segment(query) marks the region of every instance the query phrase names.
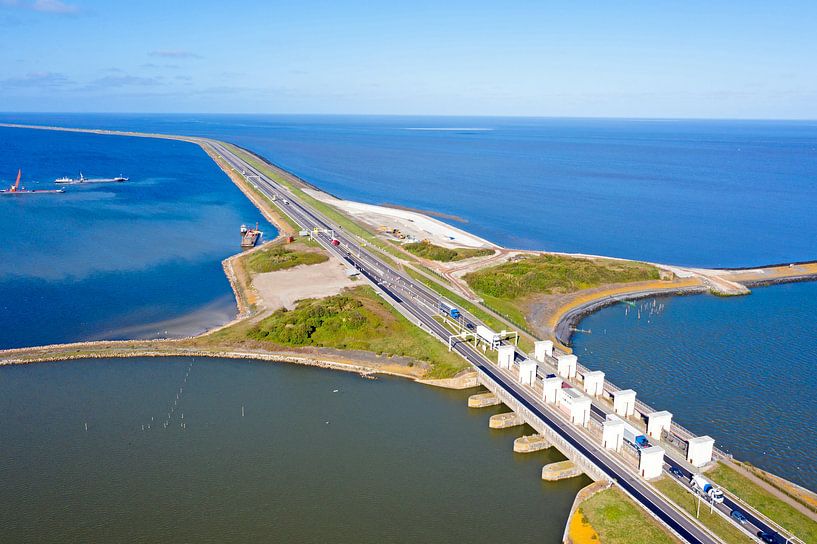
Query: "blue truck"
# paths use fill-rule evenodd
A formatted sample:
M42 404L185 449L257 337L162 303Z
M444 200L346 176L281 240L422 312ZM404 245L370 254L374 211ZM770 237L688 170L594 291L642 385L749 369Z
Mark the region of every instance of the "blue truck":
M451 318L456 320L460 318L461 314L459 310L454 307L450 307L444 303L440 303L440 311L445 314Z

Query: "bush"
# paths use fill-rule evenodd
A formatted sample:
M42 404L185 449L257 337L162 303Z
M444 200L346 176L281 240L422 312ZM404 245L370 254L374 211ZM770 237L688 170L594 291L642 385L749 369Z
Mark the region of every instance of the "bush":
M506 263L467 274L464 279L478 294L503 299L515 299L534 294L566 293L612 283L621 283L659 279L659 272L657 268L643 263L595 259L590 259L553 255L537 255Z

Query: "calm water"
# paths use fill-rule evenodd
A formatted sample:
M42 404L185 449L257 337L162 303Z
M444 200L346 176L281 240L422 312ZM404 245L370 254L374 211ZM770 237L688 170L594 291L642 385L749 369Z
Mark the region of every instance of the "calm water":
M506 246L612 255L653 261L704 266L739 266L817 259L814 237L817 219L817 122L684 121L316 116L179 116L38 115L4 114L2 120L206 135L230 140L258 152L338 196L376 203L389 202L458 215L470 221L467 229ZM419 128L461 128L467 130L411 130Z
M260 214L200 148L184 142L0 128L0 179L8 186L21 166L27 188L54 188L53 179L64 176L109 177L123 173L131 178L128 183L67 186L65 194L0 196L0 348L99 338L120 338L190 334L227 321L235 315L235 300L219 261L239 250L239 224L259 219ZM265 225L268 234L275 235L271 226Z
M817 419L815 415L817 383L817 338L813 319L817 311L817 283L811 282L756 289L748 297L720 298L707 295L656 299L666 307L660 315L643 314L639 321L631 311L626 317L623 304L609 307L583 320L580 328L593 330L591 335L577 335L574 340L576 352L586 366L603 370L614 383L634 388L640 398L655 408L671 410L677 420L694 432L713 436L722 448L736 456L817 490L817 460L813 448L817 441Z
M469 221L465 228L507 246L594 253L701 266L741 266L817 258L817 122L765 122L283 116L0 115L0 120L212 136L248 147L339 196L374 203L390 202L458 215ZM183 143L27 132L0 130L2 164L27 164L27 179L50 179L82 169L89 175L130 174L135 183L73 192L57 200L20 200L1 213L0 282L3 290L0 346L89 337L152 334L188 322L219 321L233 308L218 260L236 250L235 226L258 215L199 149ZM699 297L665 300L666 313L649 323L623 320L623 308L612 308L588 319L583 326L598 332L576 339L585 364L604 369L617 384L635 388L645 400L675 413L678 420L697 432L710 433L734 454L815 488L817 480L811 444L815 443L813 409L815 336L811 320L817 286L805 284L755 290L753 296L729 300ZM446 517L428 514L426 500L415 495L384 512L387 516L416 515L434 526L423 537L448 536L470 524L445 524ZM439 503L436 485L428 495L442 511L483 517L491 508L460 507L468 492ZM329 410L332 402L315 399L309 403L294 401L287 410ZM312 503L299 506L296 517L274 523L302 524L316 513ZM209 458L193 458L185 470L210 474ZM118 378L92 364L99 390ZM241 491L221 482L233 501L253 503ZM383 532L383 513L379 510L368 518ZM368 418L354 420L355 432L367 432ZM160 493L154 482L142 491L147 498ZM443 460L419 465L433 474ZM303 431L289 424L280 437ZM388 405L377 417L397 417ZM509 464L506 447L496 469ZM457 462L470 468L471 457L457 457ZM185 491L188 507L197 492ZM65 416L77 419L80 413L67 409ZM363 499L350 494L355 509ZM483 445L467 452L482 454ZM17 169L8 165L7 179Z
M4 453L0 458L0 524L3 542L335 542L339 543L382 542L559 542L574 494L590 481L584 477L553 484L540 481L541 465L559 459L553 452L520 456L512 452L512 441L522 430L490 431L487 422L492 410L468 410L466 392L441 391L395 379L366 380L354 375L289 365L211 360L168 359L80 361L0 368L0 422ZM181 386L183 390L167 430L162 426ZM153 418L153 429L141 430Z

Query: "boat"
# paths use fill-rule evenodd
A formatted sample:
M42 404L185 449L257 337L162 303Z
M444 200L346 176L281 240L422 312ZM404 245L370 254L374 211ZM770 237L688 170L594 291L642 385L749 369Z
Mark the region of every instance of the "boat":
M94 183L121 183L129 180L129 178L121 175L113 178L85 178L81 171L78 178L63 177L55 179L55 183L60 184L71 184Z
M20 185L21 177L21 169L19 169L15 183L10 186L9 189L4 189L0 190L0 195L13 195L36 194L47 194L64 193L65 189L39 190L29 190Z
M240 232L242 237L241 246L243 248L251 248L255 246L263 233L258 229L258 224L257 222L255 228L250 228L245 225L241 225Z

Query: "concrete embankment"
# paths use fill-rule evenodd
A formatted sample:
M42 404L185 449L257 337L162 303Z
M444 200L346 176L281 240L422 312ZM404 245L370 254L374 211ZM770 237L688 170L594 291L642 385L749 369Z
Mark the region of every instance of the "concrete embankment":
M568 460L548 464L543 467L541 476L543 480L550 481L556 481L579 476L584 472L573 461Z
M532 453L550 448L553 445L543 435L536 434L532 435L528 435L517 438L514 442L513 451L516 453Z
M677 296L706 293L709 288L702 282L696 279L691 279L672 284L644 289L634 289L634 286L603 290L591 294L581 295L560 307L550 318L549 323L555 339L564 346L568 346L573 334L573 330L583 318L605 307L616 304L625 300L634 300L658 296Z

